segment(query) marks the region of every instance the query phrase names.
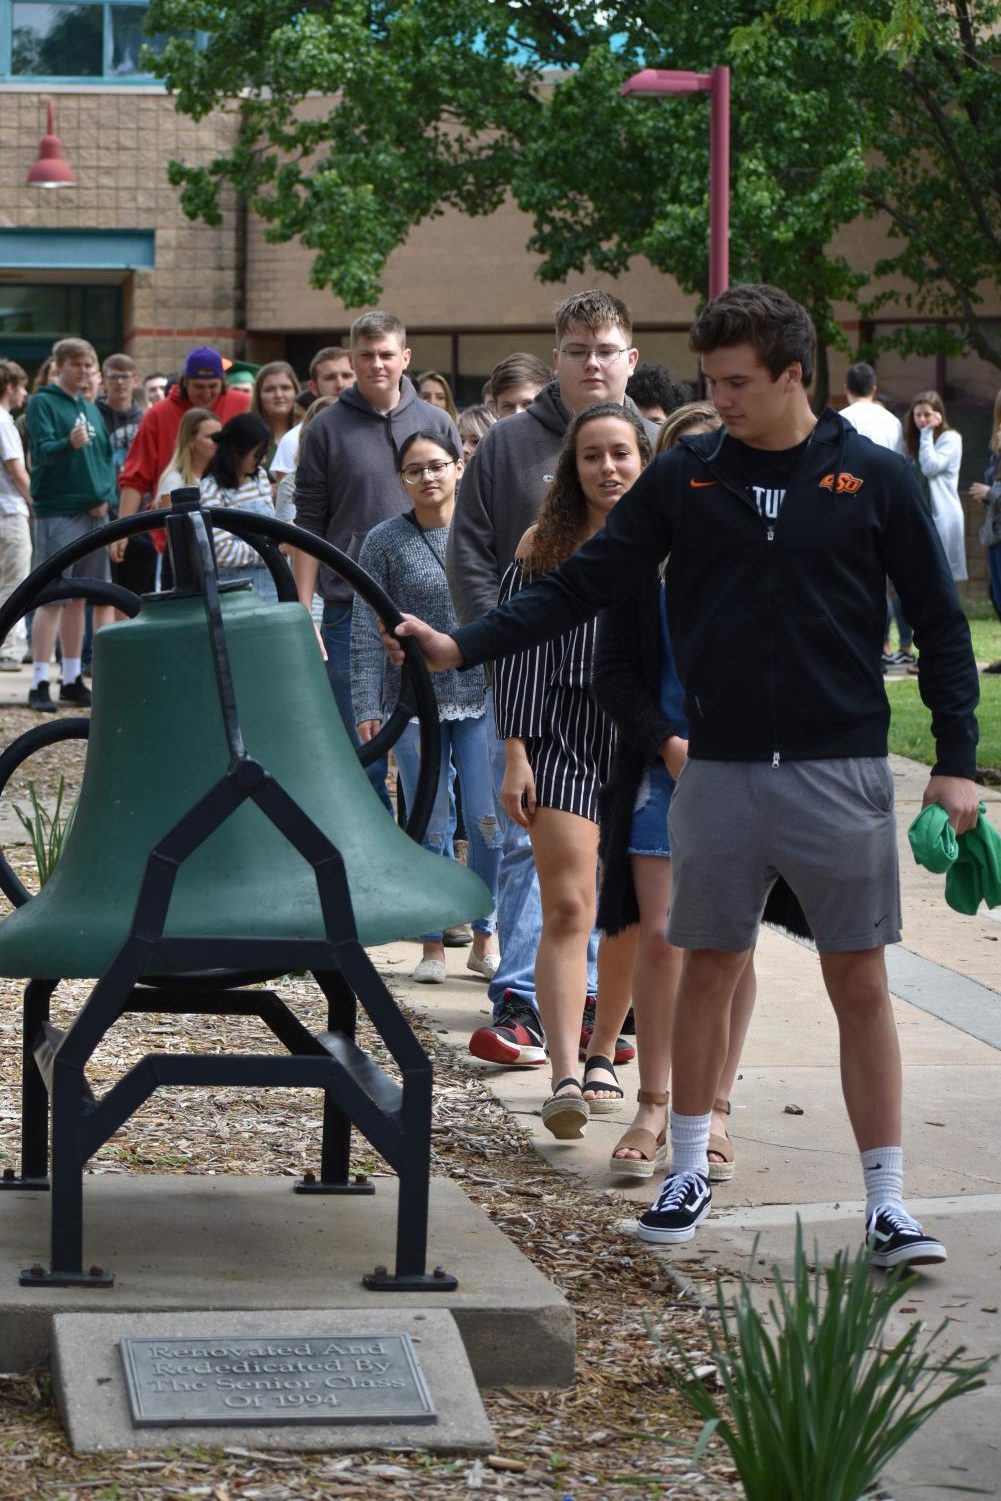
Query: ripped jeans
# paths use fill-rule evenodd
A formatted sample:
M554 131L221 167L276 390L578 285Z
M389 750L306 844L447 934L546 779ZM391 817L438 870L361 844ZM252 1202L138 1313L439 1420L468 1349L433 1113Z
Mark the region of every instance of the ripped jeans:
M454 757L461 785L463 814L469 842L468 867L484 882L496 903L497 879L503 833L495 811L492 776L487 741L487 718L482 715L475 719L441 720L441 764L435 801L423 842L428 850L446 855L450 845L449 764ZM412 806L419 768L419 730L417 724L409 723L394 748L394 752L408 807ZM496 927L496 914L494 910L488 917L475 920L471 926L476 933L492 934ZM421 935L423 942L441 942L441 930Z

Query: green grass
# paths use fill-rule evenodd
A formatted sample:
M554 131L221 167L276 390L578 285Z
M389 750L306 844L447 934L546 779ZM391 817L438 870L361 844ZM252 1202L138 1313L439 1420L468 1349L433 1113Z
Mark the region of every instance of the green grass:
M919 695L917 677L908 676L901 678L892 677L884 680L892 714L889 736L889 751L930 765L936 760L930 726L930 714ZM979 769L1001 768L1001 676L981 676L981 697L978 715L980 730L977 761ZM1001 625L988 607L975 605L970 608L970 625L976 659L983 664L1001 658Z

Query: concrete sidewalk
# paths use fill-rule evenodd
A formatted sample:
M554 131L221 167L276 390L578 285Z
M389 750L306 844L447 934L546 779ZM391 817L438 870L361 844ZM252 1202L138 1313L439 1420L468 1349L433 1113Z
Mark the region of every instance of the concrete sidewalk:
M965 1343L972 1355L1001 1355L1001 994L1001 911L965 918L945 906L942 880L913 864L905 829L919 810L928 769L891 757L897 792L905 939L887 954L905 1069L905 1178L908 1203L948 1245L950 1261L922 1273L905 1306L917 1308L929 1331L948 1319L941 1350ZM841 1095L835 1026L812 948L765 929L757 950L758 1000L734 1097L731 1127L738 1163L734 1181L714 1188L714 1212L690 1245L659 1252L682 1278L687 1268L718 1269L725 1277L746 1272L757 1236L755 1274L791 1261L796 1214L803 1220L807 1245L828 1256L840 1245L856 1250L864 1233L861 1174ZM597 1196L619 1198L628 1220L647 1206L660 1179L634 1186L608 1175L607 1159L629 1119L638 1076L634 1064L619 1070L628 1103L619 1115L593 1118L582 1142L560 1144L541 1129L540 1109L549 1087L548 1068L505 1070L480 1063L466 1053L469 1034L489 1015L485 984L464 971L467 950L448 950L450 978L444 986L424 987L408 981L420 949L401 943L379 952L379 964L531 1133L537 1150L554 1166L581 1174ZM996 1415L1001 1409L1001 1369L995 1368L988 1388L938 1413L894 1461L885 1480L893 1496L946 1501L949 1485L980 1486L984 1495L1001 1496L1001 1446ZM983 789L990 819L1001 830L1001 793Z

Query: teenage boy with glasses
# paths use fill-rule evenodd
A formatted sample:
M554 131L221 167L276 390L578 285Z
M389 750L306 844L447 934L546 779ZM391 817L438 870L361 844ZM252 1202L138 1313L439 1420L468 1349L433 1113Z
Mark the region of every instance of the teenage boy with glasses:
M459 620L466 624L478 620L496 605L500 581L552 482L566 430L575 415L600 402L618 402L637 412L625 394L626 384L638 358L629 310L620 299L597 289L570 296L557 306L552 379L526 409L499 422L481 439L463 475L446 554L449 587ZM506 825L498 885L498 931L502 961L488 989L493 1008L492 1023L475 1031L468 1046L475 1057L510 1066L538 1066L545 1062L544 1038L537 1011L534 969L542 922L538 882L527 832L500 813L500 787L504 775L505 747L491 728L490 738L498 815ZM588 995L580 999L591 1008L596 990L595 941L589 953ZM620 1063L633 1056L632 1048L613 1041L604 1051ZM493 716L492 695L488 694L488 715ZM657 428L647 422L652 442Z

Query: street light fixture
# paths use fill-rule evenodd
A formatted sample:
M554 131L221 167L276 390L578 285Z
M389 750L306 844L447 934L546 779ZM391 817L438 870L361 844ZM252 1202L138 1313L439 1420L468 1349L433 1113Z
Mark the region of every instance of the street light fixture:
M726 290L729 279L729 200L730 68L716 65L709 74L680 70L644 69L630 77L620 88L621 95L647 97L705 92L710 94L710 204L709 227L709 297L714 297Z
M76 179L73 170L64 157L60 138L55 133L55 113L53 104L50 99L47 103L47 132L41 139L38 157L30 168L26 178L27 185L45 188L56 188L75 185Z

